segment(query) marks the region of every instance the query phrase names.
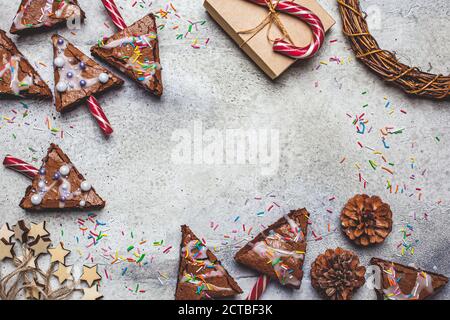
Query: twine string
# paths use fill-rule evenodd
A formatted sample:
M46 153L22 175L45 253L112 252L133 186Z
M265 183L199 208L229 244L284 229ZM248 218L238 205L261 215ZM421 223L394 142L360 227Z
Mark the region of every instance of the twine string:
M273 43L276 41L273 39L271 39L270 34L272 27L275 24L281 32L283 36L282 40L286 39L292 44L294 44L286 28L280 18L278 13L276 9L281 0L277 0L275 3L270 0L265 0L267 7L269 11L263 20L255 27L250 29L237 32L239 34L251 34L251 36L243 42L240 46L241 48L248 43L251 39L268 25L267 33L266 36L269 42Z
M67 282L70 284L58 288L53 291L50 283L56 262L51 263L47 271L44 271L36 265L36 267L27 266L33 257L32 251L27 248L25 243L22 248L23 257L20 259L16 257L13 258L16 269L2 278L0 273L0 300L14 300L21 291L28 290L37 291L42 300L61 300L66 298L76 291L82 291L76 288L77 283L74 281ZM8 283L14 278L14 282L8 288ZM42 283L38 282L41 277Z

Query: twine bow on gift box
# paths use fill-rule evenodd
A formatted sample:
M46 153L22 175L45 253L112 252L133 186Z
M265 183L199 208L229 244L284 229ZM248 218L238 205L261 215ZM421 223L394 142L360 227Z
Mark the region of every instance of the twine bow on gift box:
M238 34L250 34L254 35L242 43L241 47L243 46L251 40L253 36L269 25L267 32L267 39L273 43L273 50L279 53L295 59L306 59L315 55L323 44L325 35L325 31L322 23L318 16L308 9L292 1L276 0L245 0L259 5L267 7L269 11L267 15L259 25L251 29L238 32ZM310 28L313 34L313 38L309 45L303 47L299 47L295 45L286 28L279 17L279 12L286 13L296 17L307 24ZM283 34L283 38L274 40L270 39L270 31L274 23Z

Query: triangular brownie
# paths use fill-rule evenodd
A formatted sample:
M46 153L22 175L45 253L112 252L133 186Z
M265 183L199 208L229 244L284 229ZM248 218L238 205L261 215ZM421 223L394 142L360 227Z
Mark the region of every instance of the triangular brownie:
M51 144L37 176L33 180L32 185L27 188L26 193L20 204L21 208L32 211L44 209L62 210L63 209L84 209L89 210L96 209L100 209L105 206L105 202L96 192L89 182L87 182L70 160L57 145Z
M96 95L117 87L123 85L123 80L116 76L87 56L69 42L64 38L58 35L53 35L52 37L54 56L55 97L55 102L57 111L62 112L68 111L78 104L86 100L92 95Z
M179 270L175 299L178 300L196 300L227 297L234 296L243 292L239 286L235 281L228 273L216 257L193 233L187 225L181 226L182 235Z
M376 258L372 258L369 264L377 266L381 269L381 286L378 286L376 290L378 299L381 300L385 299L390 300L423 300L428 298L435 294L447 284L448 280L446 276L404 265L397 263Z
M306 249L306 239L309 214L306 209L298 209L291 212L270 226L245 245L235 256L236 261L272 278L277 280L283 285L297 289L300 288L303 275L303 266Z
M118 32L112 36L101 41L96 45L91 48L92 55L96 56L125 73L132 79L157 96L162 96L163 89L157 32L157 28L154 15L149 14L123 30Z
M45 28L50 28L72 21L69 19L78 19L81 23L85 18L85 14L78 4L78 0L22 0L21 4L11 26L10 32L13 34L27 34Z
M21 53L11 39L8 38L3 30L0 30L0 97L23 97L47 99L52 97L51 91L45 82L41 78L28 61Z

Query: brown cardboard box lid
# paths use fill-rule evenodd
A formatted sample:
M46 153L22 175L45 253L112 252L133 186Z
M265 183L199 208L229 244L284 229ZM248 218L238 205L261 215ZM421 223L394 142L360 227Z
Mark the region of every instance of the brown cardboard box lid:
M245 0L205 0L204 5L207 11L213 18L233 39L259 67L270 77L274 80L293 64L296 60L282 55L278 53L273 52L272 45L267 39L267 31L270 26L267 26L256 34L237 34L241 31L252 29L259 25L268 14L268 9ZM294 17L287 14L281 13L280 17L289 34L297 46L306 46L312 41L312 33L307 24ZM316 0L295 0L295 2L313 11L321 20L327 32L335 23L334 19L328 14ZM270 33L270 38L273 39L283 37L281 33L276 26L272 26ZM242 45L245 41L249 41L243 45Z

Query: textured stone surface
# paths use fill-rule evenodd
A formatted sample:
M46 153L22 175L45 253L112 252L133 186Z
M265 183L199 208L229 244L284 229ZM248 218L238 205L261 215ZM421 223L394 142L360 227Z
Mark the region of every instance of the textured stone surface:
M327 232L327 224L338 230L319 241L310 240L305 265L305 277L301 290L292 292L272 283L263 298L286 299L318 299L309 282L310 265L317 255L329 247L341 246L356 250L365 265L374 256L409 263L450 275L448 221L450 192L448 103L409 98L396 88L387 86L355 60L342 33L337 4L333 1L320 1L338 22L326 39L339 41L325 46L317 58L297 64L275 82L270 81L237 47L204 11L201 1L172 1L185 18L208 20L202 31L212 40L206 49L193 50L187 41L176 40L176 32L168 28L160 32L161 56L165 93L161 100L153 97L128 80L122 89L99 98L115 130L111 138L106 141L85 106L61 117L49 102L28 101L31 113L25 121L18 113L15 125L0 121L1 154L11 153L23 159L42 158L50 142L58 143L108 203L98 218L109 223L108 237L97 247L88 249L75 238L81 235L76 222L81 213L51 213L27 214L17 206L29 182L12 172L0 168L0 221L13 223L20 218L36 221L47 220L55 242L62 239L73 251L70 263L82 264L90 252L101 265L100 272L106 267L113 280L105 280L102 290L106 299L172 299L175 289L181 224L188 224L199 237L204 237L210 246L221 245L224 233L233 235L232 230L242 230L242 223L257 230L279 218L282 213L275 209L258 218L255 213L266 207L267 199L259 202L252 197L273 192L286 209L305 207L310 211L317 233ZM450 74L448 32L447 24L450 14L450 6L447 0L435 0L432 5L418 0L404 1L364 1L364 6L379 17L374 33L381 46L395 51L405 61L436 73ZM226 129L272 128L280 131L280 165L277 175L263 177L259 167L240 165L176 165L171 161L172 133L181 127L192 130L195 120L201 121L205 128ZM348 198L359 192L377 194L390 204L394 213L394 230L383 245L370 249L356 249L339 232L338 213ZM109 20L99 1L79 0L87 15L86 24L74 35L64 28L58 31L86 53L94 42L103 35L113 33L103 23ZM142 268L130 266L126 275L120 276L125 264L112 266L100 256L102 245L124 253L132 241L129 232L134 231L134 239L148 239L148 255L155 258ZM14 39L22 52L33 62L42 61L49 67L37 66L41 75L53 87L51 31ZM218 257L247 293L257 277L254 273L237 265L232 259L237 247L217 252ZM368 159L375 159L381 165L382 159L358 147L357 140L382 152L394 163L395 176L391 177L379 168L375 171L368 166ZM408 222L415 228L411 238L419 239L414 256L399 257L400 230ZM1 0L0 28L8 30L20 1ZM371 134L359 136L347 115L364 113L373 129ZM148 12L138 6L131 8L132 1L118 1L122 6L126 22L131 23ZM406 129L402 134L388 137L389 150L383 148L378 130L386 125ZM19 101L3 100L0 104L0 114L12 117L11 108L23 112ZM66 129L64 140L49 133L44 122L46 115L52 119L52 126ZM408 187L403 194L390 194L386 187L386 179ZM150 243L161 240L174 248L165 255ZM364 287L355 297L361 299L375 299L375 292ZM320 61L327 61L332 55L345 59L343 66L330 62L316 70ZM365 191L359 181L355 162L360 163L362 175L369 183ZM157 271L168 273L170 279L160 284ZM126 287L134 288L138 282L145 293L133 294ZM384 97L388 99L396 111L390 115ZM166 1L153 1L153 9L166 5ZM450 298L448 286L437 298ZM210 220L220 225L215 232L210 227ZM411 157L415 158L415 169L410 169ZM415 188L422 188L420 201Z

